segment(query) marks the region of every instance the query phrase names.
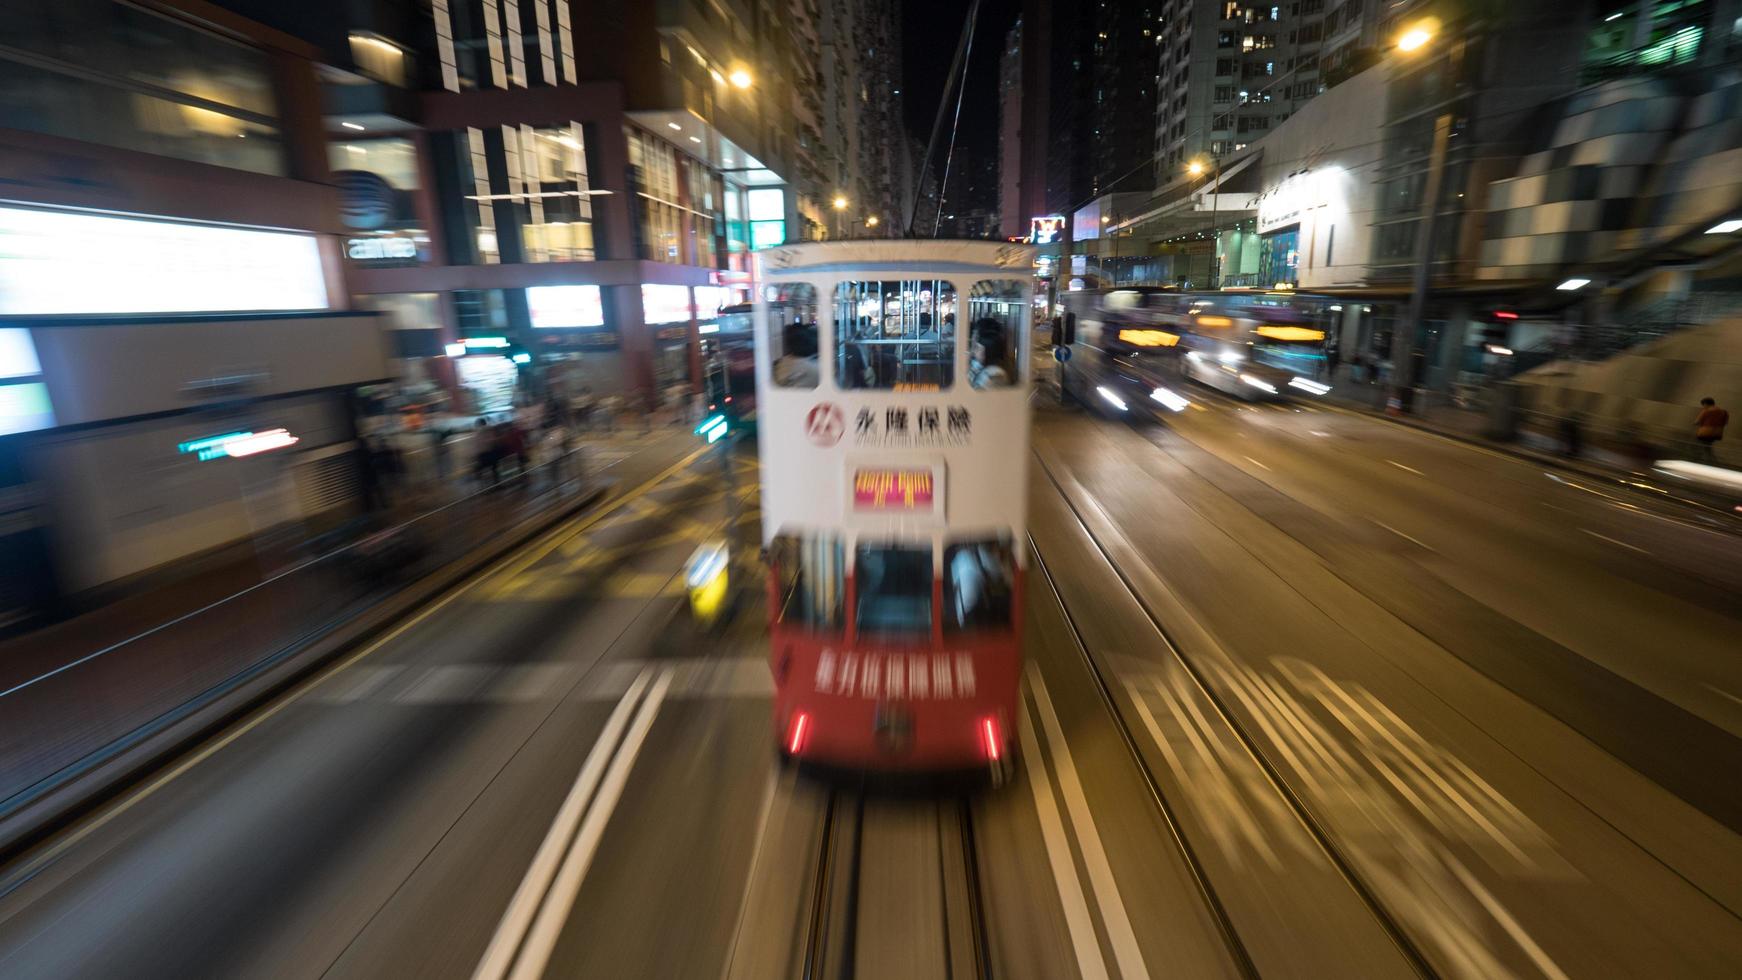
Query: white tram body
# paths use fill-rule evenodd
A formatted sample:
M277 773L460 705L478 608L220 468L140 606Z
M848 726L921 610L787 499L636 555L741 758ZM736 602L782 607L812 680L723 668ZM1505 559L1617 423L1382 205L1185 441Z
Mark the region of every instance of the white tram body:
M770 558L771 665L776 683L776 731L783 753L826 764L889 770L962 768L1006 762L1020 679L1021 581L1026 559L1026 484L1030 437L1031 250L1025 246L984 242L888 240L794 245L761 252L755 331L763 542Z

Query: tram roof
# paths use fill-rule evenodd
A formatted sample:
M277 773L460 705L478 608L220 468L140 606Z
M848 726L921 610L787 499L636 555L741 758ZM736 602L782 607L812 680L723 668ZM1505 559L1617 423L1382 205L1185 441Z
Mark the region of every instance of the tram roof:
M781 246L759 253L765 275L778 276L801 272L844 273L947 273L1016 272L1026 277L1032 273L1034 254L1033 246L1005 242L923 239L891 239L879 240L820 242Z

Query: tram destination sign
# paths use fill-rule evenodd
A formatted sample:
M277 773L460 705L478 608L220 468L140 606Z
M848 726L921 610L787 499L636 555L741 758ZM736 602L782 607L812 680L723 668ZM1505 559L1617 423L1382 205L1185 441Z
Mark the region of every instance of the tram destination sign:
M924 522L942 520L944 512L945 488L944 484L945 468L942 459L908 462L893 466L883 460L859 458L848 460L848 509L854 517L877 523L890 518L906 519L916 518Z

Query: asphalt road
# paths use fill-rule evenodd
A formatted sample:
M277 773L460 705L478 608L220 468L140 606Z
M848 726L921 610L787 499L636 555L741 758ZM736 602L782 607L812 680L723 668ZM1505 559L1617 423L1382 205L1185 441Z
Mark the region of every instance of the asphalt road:
M741 605L727 623L705 628L682 611L681 568L699 542L732 532L755 551L754 458L741 454L730 487L714 454L673 466L691 447L657 440L620 463L622 492L602 509L568 524L0 873L0 977L790 977L914 977L1737 976L1742 970L1742 844L1736 776L1742 715L1739 543L1645 492L1623 493L1361 416L1236 403L1193 390L1198 407L1154 427L1042 407L1030 480L1029 662L1015 778L995 792L894 792L775 765L761 588L750 568L733 569Z

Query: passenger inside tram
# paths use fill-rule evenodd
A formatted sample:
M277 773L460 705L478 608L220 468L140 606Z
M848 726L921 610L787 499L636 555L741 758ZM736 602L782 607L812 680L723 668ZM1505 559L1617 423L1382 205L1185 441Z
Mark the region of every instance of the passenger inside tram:
M807 324L795 321L785 325L783 329L783 351L773 364L773 376L776 384L785 387L815 388L819 378L817 327L815 323Z
M1003 365L1007 357L1003 326L996 319L984 318L974 324L972 345L970 351L969 380L973 388L1006 387L1011 383L1009 373Z

